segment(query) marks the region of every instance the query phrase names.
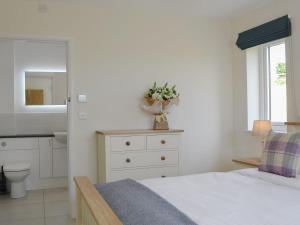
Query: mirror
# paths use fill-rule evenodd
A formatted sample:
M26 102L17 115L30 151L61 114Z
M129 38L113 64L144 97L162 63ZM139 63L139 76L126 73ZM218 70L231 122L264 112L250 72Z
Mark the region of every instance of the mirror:
M67 76L66 72L25 72L25 88L26 106L39 105L66 105L67 95Z

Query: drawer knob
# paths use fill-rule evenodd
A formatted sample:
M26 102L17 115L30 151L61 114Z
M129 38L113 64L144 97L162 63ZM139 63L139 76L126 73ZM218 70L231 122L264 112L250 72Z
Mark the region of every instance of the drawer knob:
M126 163L130 163L131 162L130 158L127 158L126 161Z
M128 141L124 144L126 144L126 146L130 146L131 145L130 141Z
M161 144L166 144L166 141L165 140L161 140Z
M161 161L165 161L166 159L166 157L165 156L161 156Z
M1 146L4 147L8 146L7 145L7 143L5 142L1 142Z

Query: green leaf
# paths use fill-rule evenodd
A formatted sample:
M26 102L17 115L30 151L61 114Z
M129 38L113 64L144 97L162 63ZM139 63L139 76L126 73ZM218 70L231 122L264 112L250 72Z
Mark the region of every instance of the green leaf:
M156 85L157 85L155 81L152 89L155 90L156 89Z
M284 63L279 63L276 65L276 69L277 79L273 82L276 84L280 86L285 85L286 83L286 64Z

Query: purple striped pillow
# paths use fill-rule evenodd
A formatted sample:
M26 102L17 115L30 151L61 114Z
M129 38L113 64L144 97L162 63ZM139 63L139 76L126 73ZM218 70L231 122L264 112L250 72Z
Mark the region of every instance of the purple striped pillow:
M273 133L271 131L266 140L265 147L263 151L262 160L258 170L262 171L272 173L287 177L296 177L299 169L300 157L300 132L284 134L280 133Z

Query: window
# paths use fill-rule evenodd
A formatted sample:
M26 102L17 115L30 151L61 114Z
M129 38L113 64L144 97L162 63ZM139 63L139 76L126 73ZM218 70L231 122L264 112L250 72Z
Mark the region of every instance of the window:
M247 77L248 111L248 128L252 129L253 120L262 119L271 120L275 124L281 124L287 120L287 78L288 75L287 70L287 55L288 39L284 39L258 46L247 50Z
M286 66L286 45L284 41L279 42L265 45L264 48L266 59L265 63L266 67L266 70L264 74L266 81L265 89L265 93L267 100L265 106L264 105L266 114L264 118L269 119L274 122L283 122L287 121L287 92L286 83L287 79Z

